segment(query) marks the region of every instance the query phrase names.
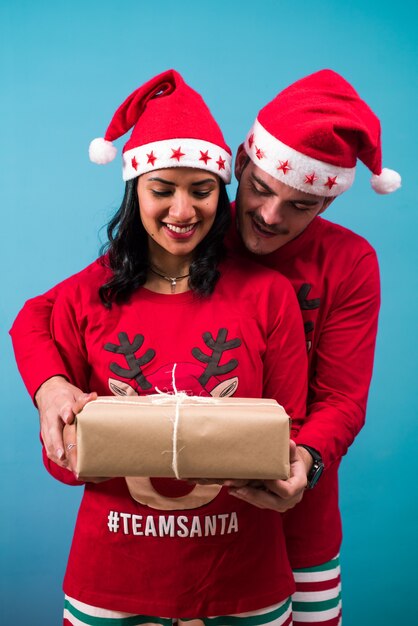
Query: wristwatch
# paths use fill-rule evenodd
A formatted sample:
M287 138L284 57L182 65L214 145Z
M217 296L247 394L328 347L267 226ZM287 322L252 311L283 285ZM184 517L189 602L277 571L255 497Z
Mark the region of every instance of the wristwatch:
M321 457L320 453L316 450L306 445L302 444L298 444L309 452L313 459L313 464L308 474L307 479L307 489L313 489L322 475L324 468L324 464Z

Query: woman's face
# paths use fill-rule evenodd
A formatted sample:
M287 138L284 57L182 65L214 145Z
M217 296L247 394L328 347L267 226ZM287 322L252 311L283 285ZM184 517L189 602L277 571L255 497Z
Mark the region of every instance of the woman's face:
M140 209L140 217L144 227L148 234L151 255L159 247L168 253L175 256L191 255L197 246L207 234L213 225L217 208L220 188L219 179L216 175L206 171L193 168L166 168L140 175L137 185L137 190Z

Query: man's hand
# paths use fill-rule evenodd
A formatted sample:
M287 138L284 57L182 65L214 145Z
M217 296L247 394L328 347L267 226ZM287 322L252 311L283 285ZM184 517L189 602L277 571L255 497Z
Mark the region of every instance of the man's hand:
M264 480L262 489L248 485L243 487L235 486L231 486L229 490L230 494L258 507L271 509L276 511L282 513L292 508L301 501L305 489L307 485L307 472L309 468L309 464L312 464L312 458L306 450L298 448L294 442L290 440L290 477L286 480ZM304 451L309 456L310 460L303 454Z
M68 466L63 438L63 429L65 424L72 424L76 413L80 412L83 407L87 402L96 398L97 394L86 394L78 388L70 383L64 378L60 376L55 376L44 382L35 394L35 400L38 407L40 419L41 434L47 455L50 459L62 467Z

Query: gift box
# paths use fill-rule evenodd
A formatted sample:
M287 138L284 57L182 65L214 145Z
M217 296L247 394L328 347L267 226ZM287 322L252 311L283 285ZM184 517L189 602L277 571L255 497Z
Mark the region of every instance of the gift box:
M289 417L281 406L273 399L195 397L181 394L160 394L138 397L101 397L87 404L77 417L77 472L80 478L98 476L106 477L139 476L189 478L284 479L289 477Z

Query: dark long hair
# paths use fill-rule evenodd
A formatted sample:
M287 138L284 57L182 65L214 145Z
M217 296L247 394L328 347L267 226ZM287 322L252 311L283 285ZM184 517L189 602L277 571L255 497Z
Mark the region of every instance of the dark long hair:
M148 236L140 218L139 205L137 194L137 178L126 182L125 191L121 206L109 223L107 227L108 242L102 247L101 254L107 254L106 263L112 271L113 277L99 288L99 293L101 300L106 307L110 308L112 303L121 303L126 302L135 290L146 282L149 265ZM214 222L209 232L195 249L188 282L190 289L201 296L211 295L220 276L218 268L220 262L225 255L224 238L229 227L231 218L230 213L230 205L224 182L220 180L220 193Z

